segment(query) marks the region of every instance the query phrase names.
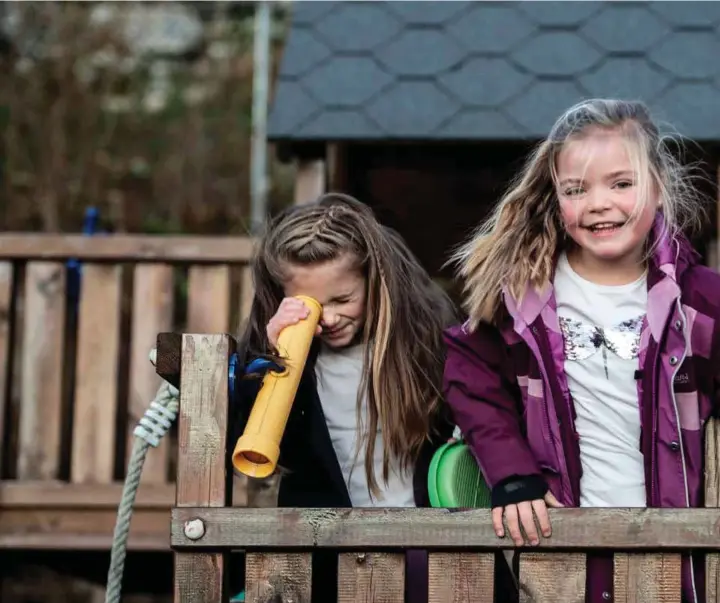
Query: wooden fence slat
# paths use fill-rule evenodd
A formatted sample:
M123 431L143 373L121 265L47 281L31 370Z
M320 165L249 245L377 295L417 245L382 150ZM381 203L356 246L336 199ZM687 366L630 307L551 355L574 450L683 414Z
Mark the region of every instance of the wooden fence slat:
M5 432L5 419L9 402L7 385L10 374L10 368L11 352L10 348L11 320L11 309L13 290L12 284L13 280L13 265L9 262L0 262L0 442L4 442L8 436ZM4 465L3 452L4 446L0 443L0 477Z
M171 265L153 264L134 266L134 276L130 362L130 382L128 406L128 441L127 453L128 459L132 449L133 431L154 397L162 380L156 373L148 358L149 351L155 346L157 333L171 330L173 310L173 269ZM163 483L167 481L169 446L165 437L158 447L148 454L143 467L142 483Z
M62 423L62 387L66 298L65 264L55 262L32 262L27 265L25 275L25 304L22 353L21 401L19 421L17 475L19 479L54 479L59 477Z
M720 426L718 418L710 418L705 428L705 436L706 440L705 449L705 507L714 508L720 507ZM706 603L720 603L720 553L707 553L706 558Z
M338 584L338 603L366 603L371 601L375 603L403 603L405 591L405 556L401 553L341 553L339 557Z
M493 553L429 553L429 596L428 603L494 603L494 565L495 557Z
M489 509L456 510L423 508L403 509L329 509L253 508L240 513L231 508L203 509L173 509L172 545L178 547L274 547L292 549L315 546L358 549L415 548L441 549L460 547L498 549L514 548L511 540L499 540L492 529L491 513ZM647 509L564 508L549 510L554 532L550 540L542 540L536 550L546 549L635 550L666 548L707 550L717 550L720 534L717 509ZM182 533L182 522L195 514L207 524L204 539L195 542L188 539Z
M198 506L223 507L227 502L225 462L227 443L228 413L228 365L231 352L231 339L226 335L183 335L182 342L178 464L177 473L177 507ZM222 603L226 594L223 574L226 566L226 555L222 553L199 553L181 552L175 554L175 600L184 603Z
M230 331L230 308L232 275L230 266L224 265L216 266L193 266L189 269L188 282L188 298L187 331L194 333L226 333ZM232 505L242 507L247 506L247 477L235 473L233 478Z
M241 270L240 295L240 309L239 316L240 322L238 330L240 330L244 324L245 320L249 317L254 296L254 289L252 271L252 267L248 265L243 267Z
M614 555L614 602L619 603L681 603L681 556L675 553L647 554L640 553L626 554Z
M520 603L584 603L585 599L586 565L586 555L581 553L523 553L520 556L519 583Z
M226 265L216 266L193 266L189 269L188 288L187 331L193 333L225 333L229 332L230 302L230 267Z
M78 333L71 472L71 481L103 483L112 482L115 456L119 338L120 334L121 267L92 264L83 265Z
M264 603L278 601L285 603L310 603L311 597L311 582L312 578L311 553L251 553L246 555L246 576L245 599L247 603Z
M2 233L0 237L0 257L4 260L23 260L34 261L43 260L64 261L75 257L84 262L128 262L137 263L150 262L187 263L194 264L247 263L252 256L255 242L251 237L235 236L153 235L121 234L93 237L77 234L34 233L30 236L26 233Z

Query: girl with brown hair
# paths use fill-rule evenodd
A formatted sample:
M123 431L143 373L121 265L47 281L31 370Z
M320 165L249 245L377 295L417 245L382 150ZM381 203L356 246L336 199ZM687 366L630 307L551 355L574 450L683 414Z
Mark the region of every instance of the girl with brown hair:
M443 329L459 319L453 304L443 290L431 280L398 234L378 223L369 207L346 195L328 194L311 204L291 207L271 221L258 249L253 272L255 295L246 329L241 340L241 358L246 364L258 357L277 358L275 347L280 330L308 316L308 309L295 295L314 297L323 307L320 322L282 441L279 464L282 468L278 502L280 507L402 507L427 506L427 472L433 452L452 435L453 426L446 417L441 394L444 359ZM313 562L313 602L335 602L337 555L315 554ZM425 560L418 550L408 556L407 582L412 602L426 601L427 577L421 577ZM246 379L238 411L236 434L240 436L260 383L258 379Z

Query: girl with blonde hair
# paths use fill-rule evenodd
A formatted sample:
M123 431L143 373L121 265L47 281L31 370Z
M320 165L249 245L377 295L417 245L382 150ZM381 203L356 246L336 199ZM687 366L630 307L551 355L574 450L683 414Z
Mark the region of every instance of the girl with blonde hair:
M643 103L595 98L571 107L555 124L546 140L540 143L489 219L454 255L464 286L467 323L448 330L444 394L492 490L493 525L499 538L508 533L518 547L524 543L523 530L531 546L552 533L546 507L695 507L703 505L704 422L716 410L720 344L720 276L700 263L683 232L700 224L701 206L686 167L680 164ZM613 601L613 555L589 555L586 590L588 603ZM703 559L683 557L683 600L692 603L704 602Z

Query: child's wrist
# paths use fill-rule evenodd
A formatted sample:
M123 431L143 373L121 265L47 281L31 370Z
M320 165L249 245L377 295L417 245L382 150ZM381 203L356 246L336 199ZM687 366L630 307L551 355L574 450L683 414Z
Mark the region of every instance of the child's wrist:
M512 504L534 500L542 499L549 489L547 483L541 475L531 475L527 476L513 476L495 485L492 490L491 497L491 507L502 507Z

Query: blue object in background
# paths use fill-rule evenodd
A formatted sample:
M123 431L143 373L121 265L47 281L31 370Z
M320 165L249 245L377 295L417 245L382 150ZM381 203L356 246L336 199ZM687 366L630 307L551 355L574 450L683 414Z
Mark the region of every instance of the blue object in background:
M81 281L81 263L77 258L72 258L67 261L68 274L67 272L67 299L70 311L75 313L79 301ZM83 223L82 233L86 236L93 236L100 233L98 229L99 219L100 214L97 208L93 206L86 208Z

